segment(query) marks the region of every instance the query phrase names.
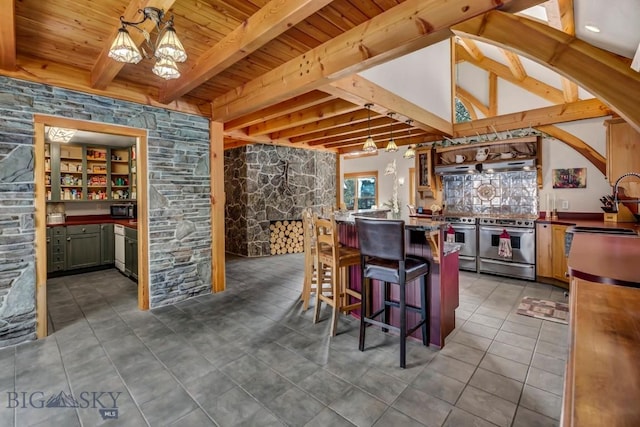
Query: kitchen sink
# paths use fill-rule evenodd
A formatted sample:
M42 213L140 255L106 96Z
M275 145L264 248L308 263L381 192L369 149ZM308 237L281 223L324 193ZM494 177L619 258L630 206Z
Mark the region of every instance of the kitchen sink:
M638 234L634 229L630 228L608 227L602 227L580 226L575 226L568 231L576 233L593 233L602 234L625 235L636 235Z

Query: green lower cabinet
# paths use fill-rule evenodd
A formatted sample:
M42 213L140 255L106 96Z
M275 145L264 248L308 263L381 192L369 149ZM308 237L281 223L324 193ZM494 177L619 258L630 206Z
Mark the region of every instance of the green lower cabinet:
M47 227L47 242L48 246L47 259L47 273L63 271L66 269L66 227L62 226L55 227Z
M79 225L77 226L67 226L66 266L67 270L92 267L101 265L101 241L100 225Z
M101 265L115 264L115 247L114 224L100 224L101 244Z
M52 229L49 227L47 227L46 231L46 235L47 257L47 273L49 273L53 271L53 252L52 233Z
M138 276L138 265L137 234L137 230L131 228L125 227L125 274L137 280Z

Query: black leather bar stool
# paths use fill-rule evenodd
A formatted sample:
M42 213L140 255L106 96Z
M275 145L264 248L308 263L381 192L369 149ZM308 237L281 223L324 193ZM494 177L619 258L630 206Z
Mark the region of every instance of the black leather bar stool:
M372 309L370 315L362 311L360 328L359 345L360 351L364 351L365 341L365 332L367 324L379 325L385 332L388 328L400 333L400 368L406 368L406 338L421 326L423 345L429 345L426 276L429 272L429 264L427 260L413 256L406 256L405 247L405 236L404 221L398 220L390 220L355 218L361 255L362 297L363 308L371 305L369 292L365 283L365 279L373 279L382 282L383 290L382 305L376 310ZM420 278L421 307L406 304L406 283ZM421 319L411 328L407 327L406 311L413 311L421 313ZM389 283L399 284L399 301L392 301L389 296ZM399 327L390 324L389 316L391 307L397 307L399 311ZM376 320L380 315L382 320Z

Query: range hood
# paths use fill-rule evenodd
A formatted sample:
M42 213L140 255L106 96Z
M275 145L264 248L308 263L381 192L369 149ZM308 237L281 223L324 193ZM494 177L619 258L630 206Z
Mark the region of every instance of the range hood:
M535 167L535 158L529 158L527 159L515 159L491 161L472 163L458 164L442 165L438 165L434 167L435 174L440 175L463 174L470 173L512 171L523 170L533 170Z

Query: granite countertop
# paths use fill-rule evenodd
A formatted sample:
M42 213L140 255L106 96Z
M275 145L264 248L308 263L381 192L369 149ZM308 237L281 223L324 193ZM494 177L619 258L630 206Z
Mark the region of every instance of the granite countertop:
M137 220L127 219L115 219L108 215L84 215L80 216L70 216L66 217L65 222L56 224L47 224L48 227L81 225L100 224L118 224L133 229L137 229Z

